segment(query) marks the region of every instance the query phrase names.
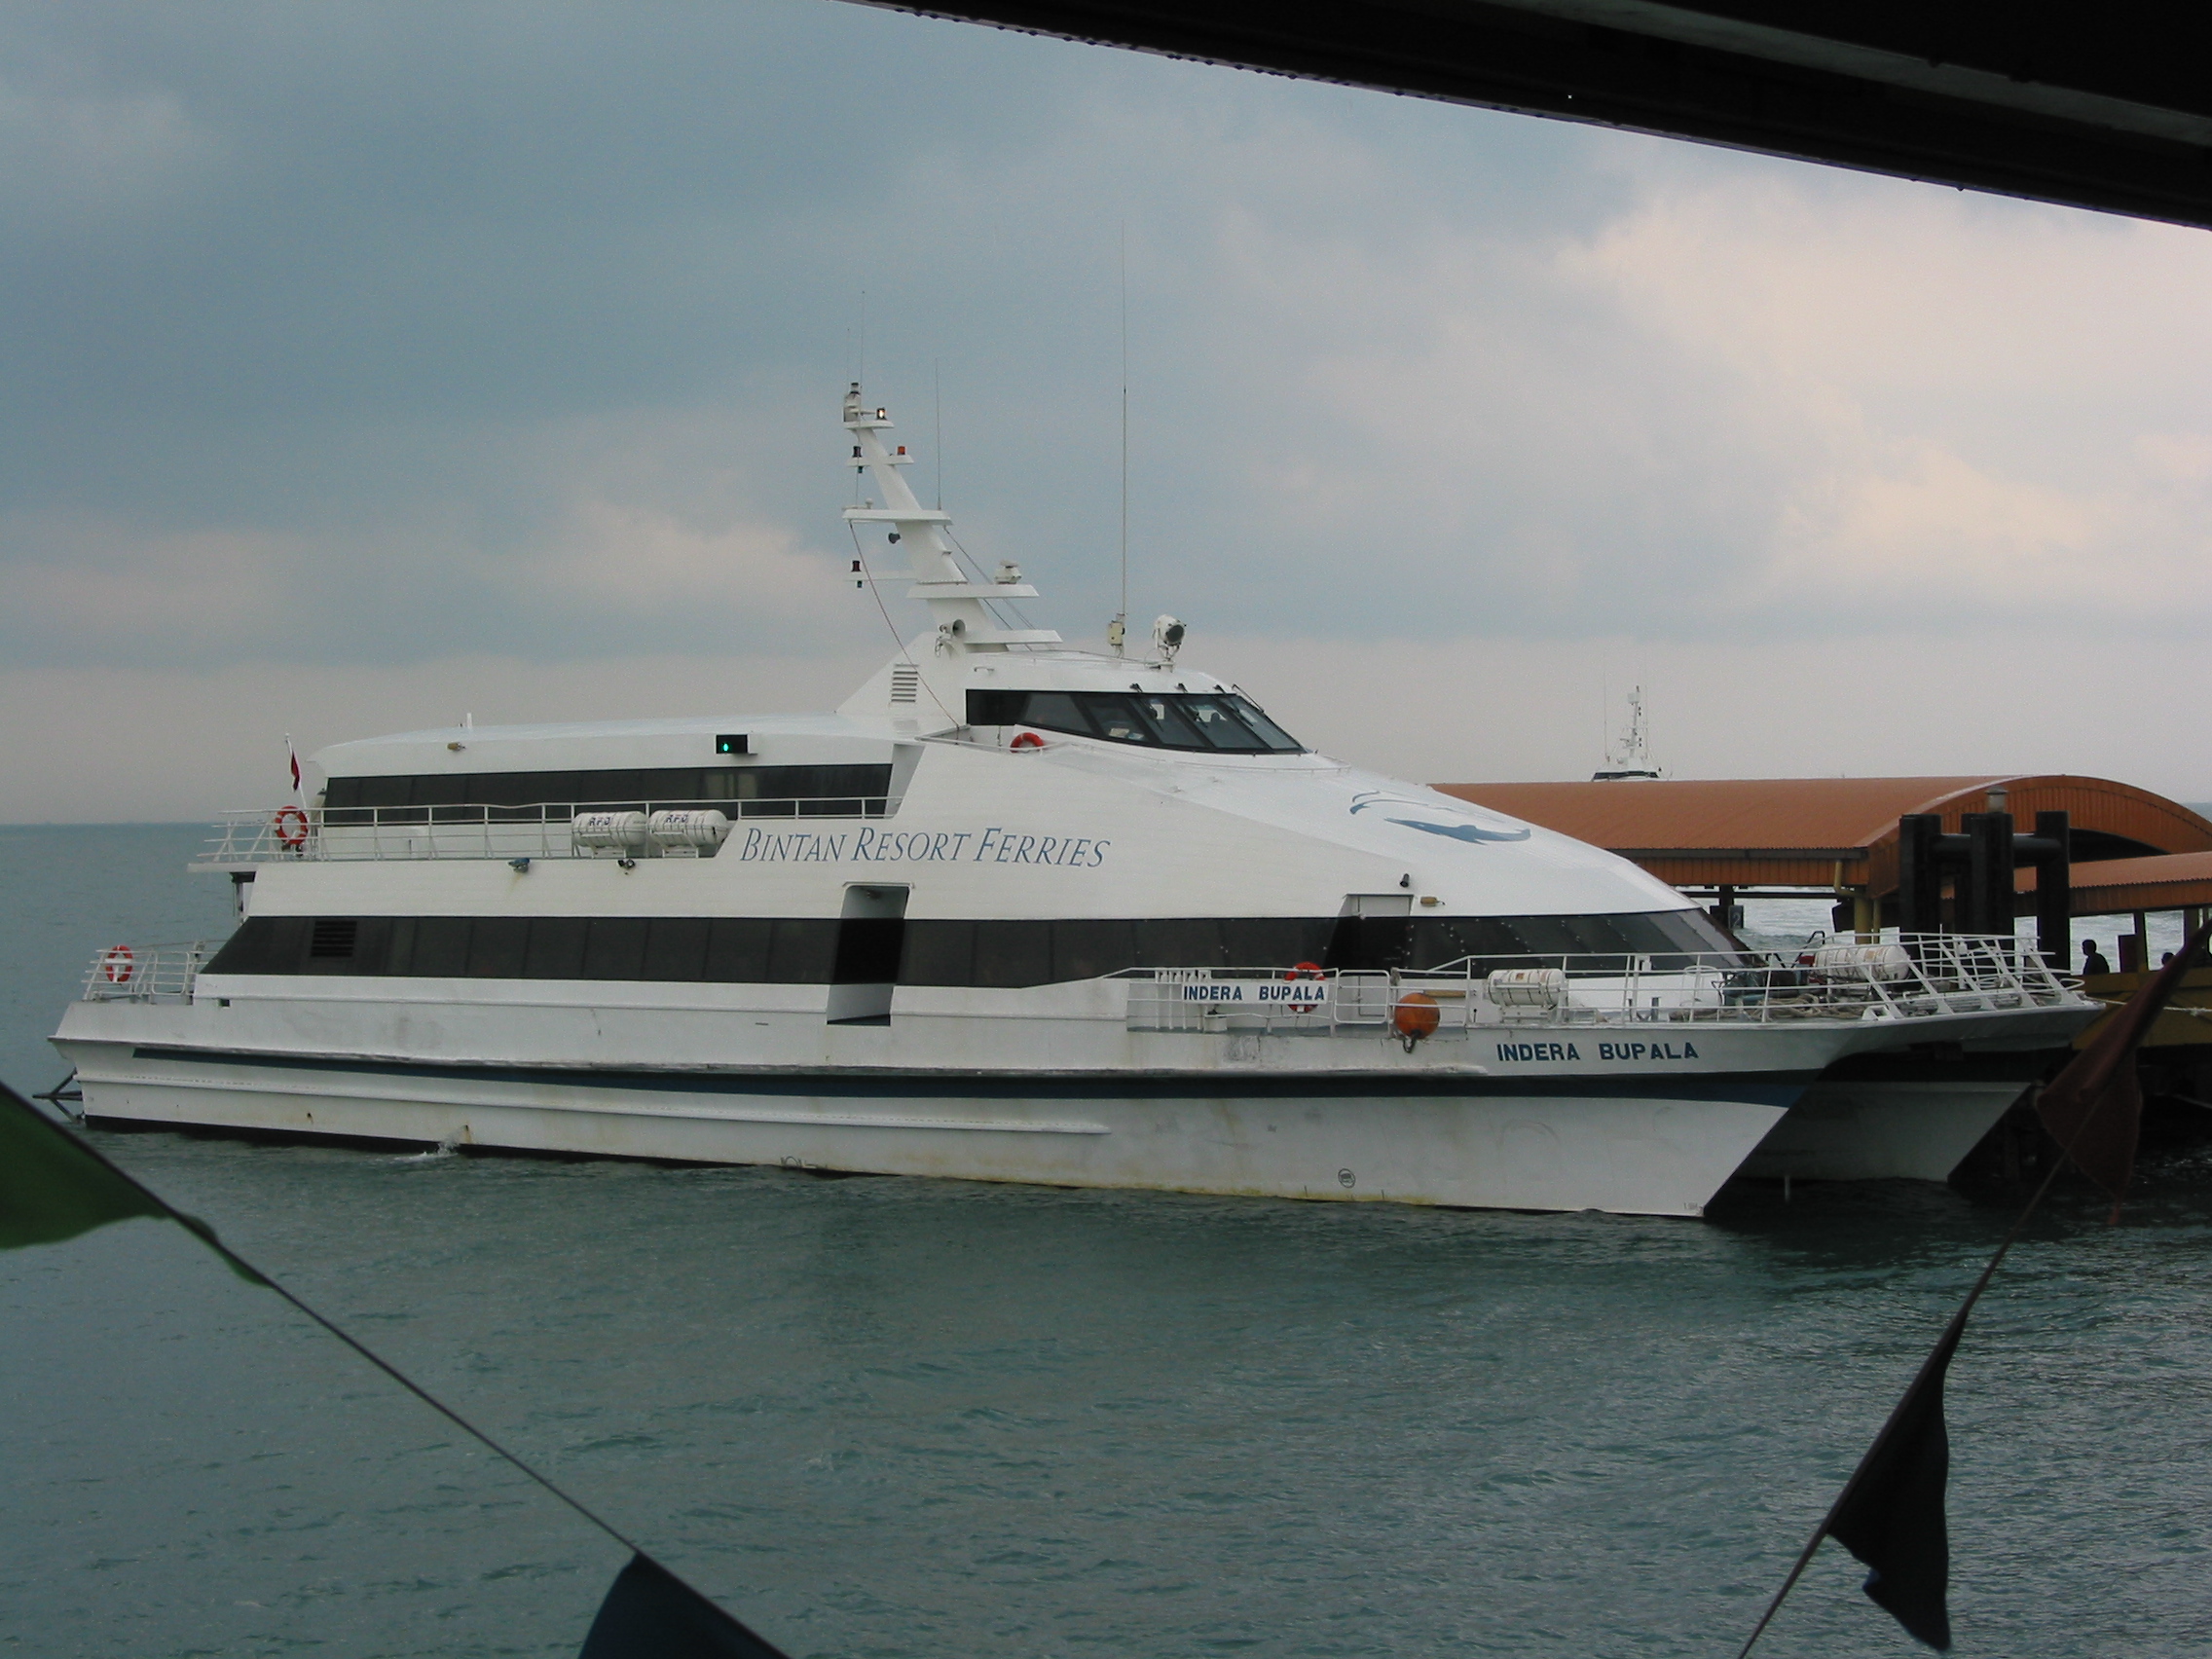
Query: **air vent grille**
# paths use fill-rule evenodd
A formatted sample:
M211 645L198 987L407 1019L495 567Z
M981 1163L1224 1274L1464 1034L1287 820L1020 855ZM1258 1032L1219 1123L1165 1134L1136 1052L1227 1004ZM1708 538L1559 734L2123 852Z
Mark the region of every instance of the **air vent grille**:
M891 674L891 688L890 701L894 704L913 704L917 702L919 683L919 669L911 664L894 665Z
M309 956L313 959L345 960L354 957L358 921L353 918L318 918L313 921L311 936Z

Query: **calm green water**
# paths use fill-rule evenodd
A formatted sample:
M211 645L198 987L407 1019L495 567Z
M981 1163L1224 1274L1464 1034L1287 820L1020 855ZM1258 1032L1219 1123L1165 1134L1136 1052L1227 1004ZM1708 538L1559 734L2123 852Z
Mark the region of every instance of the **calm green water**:
M719 1170L262 1148L163 1136L102 1136L102 1146L798 1655L1729 1655L2007 1218L1939 1188L1747 1190L1706 1223L1435 1212ZM621 1553L172 1229L140 1222L1 1261L0 1651L86 1655L571 1654ZM2086 1199L2064 1201L1985 1305L1953 1375L1955 1595L1961 1653L2104 1656L2212 1652L2211 1166L2185 1159L2153 1168L2125 1228L2103 1229ZM6 831L6 1062L11 1081L44 1086L58 1069L37 1044L97 944L223 931L223 884L176 873L196 830ZM1911 1652L1838 1552L1824 1557L1762 1653L1830 1656Z

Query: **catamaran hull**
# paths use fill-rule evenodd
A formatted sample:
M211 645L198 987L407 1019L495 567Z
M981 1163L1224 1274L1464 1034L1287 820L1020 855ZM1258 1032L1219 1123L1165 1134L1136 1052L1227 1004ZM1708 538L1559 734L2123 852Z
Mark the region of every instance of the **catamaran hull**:
M1068 1074L624 1070L437 1063L217 1051L175 1044L70 1039L56 1040L76 1068L92 1124L170 1127L1058 1185L1462 1206L1696 1216L1797 1097L1803 1079L1689 1077L1609 1088L1560 1077L1533 1086L1464 1076Z
M1265 1088L1235 1088L1218 1078L968 1078L535 1074L517 1069L295 1064L271 1058L124 1051L70 1045L91 1123L180 1127L992 1181L1519 1209L1696 1215L1783 1114L1795 1086L1765 1085L1689 1094L1362 1094L1356 1079L1270 1079Z
M1912 1179L1943 1182L2037 1079L2056 1069L2070 1053L2070 1041L2091 1014L2079 1010L2019 1011L1961 1032L1968 1041L1849 1055L1824 1073L1747 1161L1741 1172L1750 1177L1823 1180Z
M349 983L206 977L194 1002L83 1001L71 1006L55 1040L77 1072L92 1122L996 1181L1486 1207L1696 1216L1764 1144L1775 1173L1942 1176L2006 1102L1945 1098L1939 1086L1905 1100L1835 1093L1854 1071L1890 1082L1909 1039L1891 1022L1486 1026L1442 1033L1410 1051L1386 1031L1161 1030L1129 1026L1113 980L1026 992L916 994L912 1011L872 1026L825 1023L821 987L698 987L577 984ZM1916 1020L1908 1038L2001 1054L1972 1065L2014 1069L2072 1035L2080 1015L2057 1009ZM1818 1109L1794 1129L1802 1099Z
M1741 1172L1751 1177L1826 1180L1913 1179L1942 1182L2024 1092L2024 1080L1824 1081L1811 1088L1746 1161Z

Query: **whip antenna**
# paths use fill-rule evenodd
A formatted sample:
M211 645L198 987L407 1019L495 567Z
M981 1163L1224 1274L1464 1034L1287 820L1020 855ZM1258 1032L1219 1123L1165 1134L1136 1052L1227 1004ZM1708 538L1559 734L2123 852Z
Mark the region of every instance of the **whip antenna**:
M1118 655L1123 650L1128 608L1128 325L1126 256L1126 232L1124 221L1120 230L1118 260L1120 294L1121 399L1120 593L1119 610L1109 631L1109 639Z

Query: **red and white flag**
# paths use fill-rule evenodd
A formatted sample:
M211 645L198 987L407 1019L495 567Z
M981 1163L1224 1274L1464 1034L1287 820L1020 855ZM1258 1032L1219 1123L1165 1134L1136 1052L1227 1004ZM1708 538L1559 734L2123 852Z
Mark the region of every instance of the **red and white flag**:
M291 785L297 797L301 793L302 783L302 772L299 760L289 733L285 737L288 755Z

